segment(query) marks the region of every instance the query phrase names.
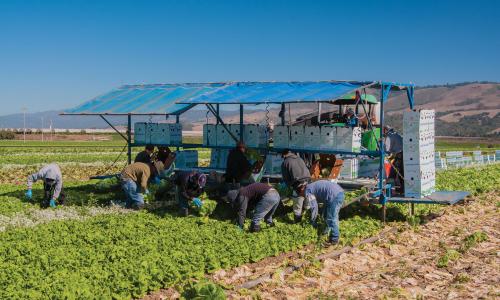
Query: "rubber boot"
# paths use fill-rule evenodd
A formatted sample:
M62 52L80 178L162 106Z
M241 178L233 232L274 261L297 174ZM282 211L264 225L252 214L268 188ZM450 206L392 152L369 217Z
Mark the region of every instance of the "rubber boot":
M261 230L260 225L261 224L256 224L252 223L250 227L250 232L259 232Z
M294 223L300 223L302 220L302 215L295 215L294 218Z

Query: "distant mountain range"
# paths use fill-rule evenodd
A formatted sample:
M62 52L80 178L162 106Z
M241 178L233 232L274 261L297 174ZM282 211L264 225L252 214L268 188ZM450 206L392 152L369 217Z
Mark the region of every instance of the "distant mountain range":
M416 89L415 94L416 108L422 108L435 109L438 117L436 128L437 135L463 136L500 136L500 83L461 83L460 84L420 87ZM36 113L26 113L26 128L41 128L43 119L43 127L48 128L52 120L52 128L107 128L107 124L99 116L60 116L58 110ZM394 93L385 106L388 122L397 128L401 128L401 112L408 107L406 95ZM245 122L264 124L268 122L278 122L278 114L279 110L276 106L272 106L267 109L262 105L251 109L245 108ZM193 109L182 115L181 120L185 129L190 130L200 130L202 125L206 122L208 115L210 123L216 120L205 110L199 109ZM0 128L23 128L23 113L0 116ZM317 110L317 104L292 104L290 116L292 120L301 115ZM227 123L236 123L239 119L239 111L229 110L222 113ZM126 116L107 117L114 125L126 125ZM138 116L133 118L134 121L148 121L150 117ZM164 117L154 116L151 121L163 121ZM378 95L378 91L368 91ZM326 104L324 110L329 109Z

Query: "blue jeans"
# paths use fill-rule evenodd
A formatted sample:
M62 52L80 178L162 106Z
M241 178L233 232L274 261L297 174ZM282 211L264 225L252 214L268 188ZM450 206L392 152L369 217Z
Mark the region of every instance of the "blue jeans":
M330 241L339 241L339 212L342 206L344 199L344 193L342 192L336 195L337 196L326 201L324 211L324 215L326 223L329 233L329 237Z
M139 186L137 186L136 182L130 179L123 179L121 183L122 188L125 193L127 198L126 201L126 207L129 208L142 208L144 205L144 199Z
M252 224L256 225L259 224L262 219L264 219L266 223L270 223L274 220L272 218L278 206L280 201L280 195L276 190L272 189L267 192L267 193L263 195L262 199L257 203L254 214L252 220Z

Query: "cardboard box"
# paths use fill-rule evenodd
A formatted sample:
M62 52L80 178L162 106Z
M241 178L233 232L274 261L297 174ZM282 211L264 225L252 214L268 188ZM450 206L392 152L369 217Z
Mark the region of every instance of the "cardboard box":
M290 133L289 147L293 149L302 149L304 146L304 126L291 126L289 127Z
M320 149L325 150L336 150L337 148L337 143L336 139L337 133L337 127L329 126L324 126L320 128L320 132L321 140Z
M244 138L245 144L249 147L266 147L268 143L268 134L267 127L262 125L256 124L246 124L244 128Z
M217 144L217 130L216 125L212 124L204 124L203 127L203 145L206 146L216 146Z
M318 149L318 151L321 147L321 138L320 127L318 126L306 126L304 129L304 147L306 147L309 149Z
M264 169L264 174L269 175L274 175L281 174L281 165L283 161L283 158L278 154L268 154L265 161L264 165L265 171Z
M219 146L229 146L229 142L230 136L225 127L220 124L219 124L217 125L216 126L216 131L217 141L216 145Z
M149 143L149 132L147 129L147 123L143 122L138 122L134 123L134 142L136 143L145 144Z
M194 150L184 150L182 151L178 151L175 160L175 166L178 168L194 168L198 167L198 151Z
M289 126L285 126L279 125L278 126L274 126L273 135L273 147L282 149L281 148L285 149L290 147L289 145L290 135L289 130Z

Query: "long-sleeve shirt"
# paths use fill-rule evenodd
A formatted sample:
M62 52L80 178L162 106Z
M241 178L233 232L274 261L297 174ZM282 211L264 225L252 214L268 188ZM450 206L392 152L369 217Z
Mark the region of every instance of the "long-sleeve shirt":
M39 180L43 180L48 179L54 180L55 186L53 197L56 199L58 198L62 189L63 182L62 178L62 174L58 165L54 163L45 166L36 173L32 174L28 176L27 183L28 189L31 189L33 183Z
M151 175L151 168L149 164L138 162L136 162L129 165L122 171L121 175L122 179L129 179L134 181L141 186L142 190L146 192L149 178Z
M391 154L395 154L399 153L403 151L403 141L402 136L393 130L390 130L387 134L384 141L384 147L386 152Z
M233 182L231 181L239 182L247 176L250 175L252 166L246 157L243 152L238 149L232 149L228 156L226 170L226 182Z
M203 187L200 187L197 182L193 182L191 179L195 177L198 173L191 171L181 171L176 174L175 180L174 178L174 183L179 187L181 195L185 198L190 199L197 197L201 195L203 191Z
M247 186L240 188L238 195L233 205L234 208L237 213L238 220L238 224L242 227L245 219L248 206L261 200L264 195L271 189L271 186L263 183L254 183Z
M306 187L304 194L309 203L311 211L311 220L314 221L316 220L318 213L318 202L325 203L334 199L339 193L344 192L344 190L337 184L327 180L320 180L309 184Z
M283 180L288 186L293 187L302 181L308 181L311 176L309 170L304 162L301 158L294 154L289 154L285 156L285 157L283 162L281 166L282 176Z

